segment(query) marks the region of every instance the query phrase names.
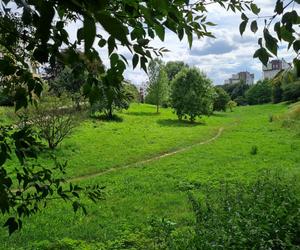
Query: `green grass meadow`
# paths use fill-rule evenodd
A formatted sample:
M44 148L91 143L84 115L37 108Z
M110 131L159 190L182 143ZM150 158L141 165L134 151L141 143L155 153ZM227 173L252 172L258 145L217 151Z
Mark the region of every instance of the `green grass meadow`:
M71 205L63 202L52 201L48 207L36 215L23 221L23 229L9 237L6 229L0 227L0 249L6 250L13 249L149 249L147 243L152 240L149 233L151 220L163 218L174 223L177 232L185 233L195 221L187 195L187 189L197 196L197 190L204 185L217 185L224 181L250 183L257 179L264 171L281 171L300 180L300 131L298 126L286 128L280 119L273 119L269 117L280 117L288 112L288 105L284 104L237 107L233 112L220 113L199 119L193 124L178 120L172 109L162 109L160 114L155 113L157 107L141 104L133 104L129 110L118 113L123 122L107 122L95 119L84 120L64 142L53 152L59 160L68 160L67 178L84 177L76 181L83 185L99 184L105 186L105 199L95 204L86 200L88 213L85 217L81 212L73 213ZM191 146L186 150L169 156L147 162L142 161ZM44 164L53 164L49 159L49 152L43 152L38 160ZM216 136L220 128L225 129L217 139L206 144L197 144ZM98 176L97 174L112 168L116 170ZM7 163L12 167L16 160ZM4 110L0 108L1 116L4 116ZM6 122L5 117L0 122ZM252 152L255 147L257 152ZM46 248L52 244L52 248Z

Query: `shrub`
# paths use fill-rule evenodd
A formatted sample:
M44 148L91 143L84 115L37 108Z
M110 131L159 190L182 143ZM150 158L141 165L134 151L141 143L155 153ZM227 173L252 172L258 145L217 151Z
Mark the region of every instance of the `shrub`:
M223 184L218 188L208 188L204 194L204 198L199 201L190 193L189 197L196 218L194 246L197 249L295 249L300 246L300 201L298 193L299 187L299 182L290 179L278 174L274 174L266 173L251 185L240 183L233 184L227 183Z
M272 102L275 103L280 103L282 101L283 97L282 98L283 92L283 91L281 87L281 84L279 83L275 83L277 84L273 84L272 89Z
M75 111L71 108L59 105L59 102L52 102L47 105L47 107L41 105L34 111L33 118L30 122L32 122L37 128L41 137L41 138L45 139L47 143L49 148L52 149L56 148L67 136L69 136L76 125L78 121L78 115L75 119Z
M296 102L300 97L300 81L296 81L298 82L293 82L288 84L283 87L283 100L285 101L289 101Z
M258 147L256 146L252 146L251 151L250 150L251 155L256 155L258 151Z
M215 94L213 106L213 110L216 111L222 111L226 112L228 102L230 101L230 98L226 91L224 89L217 87L215 87Z
M231 112L233 112L233 108L237 106L237 103L234 101L230 100L227 104L227 105L229 108Z
M180 120L185 116L189 116L190 121L194 121L198 115L199 118L202 115L209 115L212 113L213 105L213 90L211 80L209 79L201 72L196 68L184 68L181 72L177 74L172 84L172 90L171 99L172 107L174 108L177 115Z

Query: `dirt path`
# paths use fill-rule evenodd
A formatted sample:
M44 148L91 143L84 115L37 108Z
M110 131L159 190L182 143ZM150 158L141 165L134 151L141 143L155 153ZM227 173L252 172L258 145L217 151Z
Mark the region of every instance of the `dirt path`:
M95 173L85 175L69 179L68 178L68 182L72 182L77 181L84 180L95 177L104 175L113 172L120 171L126 169L140 166L145 164L146 163L152 162L160 159L180 153L188 150L196 146L208 144L213 141L214 141L219 138L222 134L224 130L223 126L222 128L219 128L217 134L211 138L207 140L185 147L172 151L165 153L149 158L145 160L139 161L122 166L118 167L113 167L109 169L100 171Z

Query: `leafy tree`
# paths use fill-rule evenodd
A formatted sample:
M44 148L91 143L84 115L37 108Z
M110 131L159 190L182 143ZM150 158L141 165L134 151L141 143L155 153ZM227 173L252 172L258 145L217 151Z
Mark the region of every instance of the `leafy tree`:
M230 101L230 97L227 92L223 89L219 87L216 87L214 88L215 92L213 107L213 110L216 111L222 111L226 112L228 102Z
M197 1L192 4L188 1L173 1L169 0L155 1L131 1L125 0L113 1L109 0L97 1L82 0L51 1L30 0L14 1L2 0L0 23L0 46L4 55L0 60L0 77L7 77L7 87L12 90L16 110L26 107L40 96L43 88L41 79L32 73L32 68L28 62L33 61L41 64L48 63L53 66L59 58L71 68L74 63L83 62L83 66L78 74L87 72L88 78L84 87L86 95L92 104L97 101L102 89L100 85L105 82L113 86L105 89L120 89L123 81L123 73L126 67L127 60L120 53L119 47L126 47L133 55L132 59L133 67L139 65L147 72L147 63L153 55L161 55L167 50L150 47L149 43L157 36L164 42L166 28L170 30L176 34L181 41L185 35L191 48L194 38L213 37L212 33L207 28L213 24L207 21L207 6L214 3L228 10L243 12L240 30L242 34L249 20L245 13L248 9L260 19L258 6L250 1L238 0L211 0ZM299 49L299 42L297 38L295 28L298 24L299 15L294 8L290 11L289 7L299 4L299 0L292 0L286 4L283 0L277 0L275 8L275 14L264 30L264 40L259 40L260 49L253 55L266 64L270 56L268 52L277 55L278 40L272 36L268 30L275 19L279 17L280 21L274 24L277 38L286 42L297 53ZM5 162L11 155L8 141L16 143L14 148L16 152L22 152L20 141L27 141L26 147L30 147L35 142L34 138L28 141L26 137L30 132L22 130L12 131L6 127L2 127L0 132L1 136L0 171L0 195L1 199L0 208L3 213L7 214L21 205L15 201L27 197L23 191L14 192L12 183L16 178L6 171ZM97 46L107 48L110 62L110 67L102 77L89 71L86 63L80 56L77 49L84 41L84 52L88 60L100 61L100 57L97 51L93 46L96 38L100 39ZM70 39L65 27L71 22L78 19L82 20L82 27L78 28L76 42ZM21 219L25 213L19 213L18 217L11 217L5 225L10 229L10 233L21 227ZM53 192L44 191L43 196L31 196L32 202L36 202L35 207L50 196ZM41 178L37 179L33 178L30 183L37 184L43 184L49 179ZM299 76L300 60L295 58L294 63ZM19 22L14 19L11 12L16 12L20 15ZM23 173L26 184L30 176L28 171ZM257 27L254 19L251 29L256 33ZM61 195L61 189L60 182L50 182L57 183L56 187ZM17 8L8 8L11 1L15 4ZM40 187L36 186L36 195L40 192ZM25 158L25 154L19 154L21 160ZM28 208L27 203L23 203L22 208ZM62 54L62 48L66 48L66 53ZM20 29L20 22L26 28ZM96 29L97 24L104 29Z
M241 82L228 84L220 85L220 87L221 87L229 94L230 98L236 102L237 102L238 105L246 105L247 103L247 99L246 101L245 95L246 91L251 87L247 84L246 85L243 81L239 81Z
M159 113L159 108L162 104L168 100L169 92L168 79L162 61L158 59L153 59L149 64L148 71L149 79L149 83L147 91L146 102L152 104L156 105L157 109L157 113Z
M84 84L86 80L86 75L84 74L77 75L75 74L76 68L72 69L68 67L65 67L54 79L49 81L50 89L53 92L58 96L60 96L65 93L67 93L72 99L75 105L77 110L80 110L80 103L82 99L82 95L81 91Z
M190 121L193 122L197 116L199 117L203 115L209 115L212 113L213 103L213 91L212 84L211 80L206 77L199 69L195 68L187 68L182 70L179 74L177 74L172 84L172 92L171 97L172 107L174 108L177 115L180 120L185 116L189 116Z
M280 73L272 80L273 84L273 87L274 91L276 87L277 93L281 94L280 102L281 101L297 101L300 97L300 77L298 77L297 72L295 67L284 71Z
M105 115L107 119L112 120L114 117L113 113L115 109L116 110L128 109L131 102L134 98L133 94L127 89L125 84L115 86L106 81L108 78L107 77L105 82L104 80L103 82L99 87L99 94L98 98L99 98L97 102L93 102L92 107L91 106L92 113L100 112L104 112Z
M172 81L179 72L184 68L190 67L182 61L170 61L166 63L165 69L168 76L169 83L173 82Z
M267 103L271 102L272 88L271 83L267 80L262 80L264 81L259 81L248 89L246 93L245 94L247 101L248 104L253 105Z

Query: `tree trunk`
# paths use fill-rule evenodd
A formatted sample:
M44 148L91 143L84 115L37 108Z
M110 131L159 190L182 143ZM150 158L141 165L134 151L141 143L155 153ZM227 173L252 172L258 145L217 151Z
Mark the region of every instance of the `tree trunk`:
M159 104L155 105L157 106L157 111L155 112L159 113Z

